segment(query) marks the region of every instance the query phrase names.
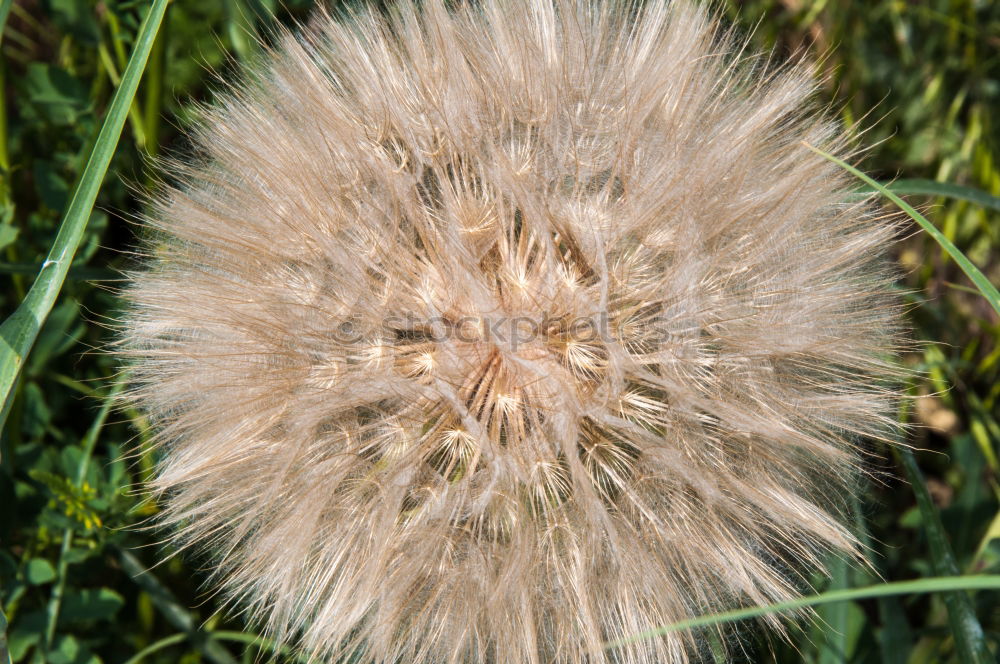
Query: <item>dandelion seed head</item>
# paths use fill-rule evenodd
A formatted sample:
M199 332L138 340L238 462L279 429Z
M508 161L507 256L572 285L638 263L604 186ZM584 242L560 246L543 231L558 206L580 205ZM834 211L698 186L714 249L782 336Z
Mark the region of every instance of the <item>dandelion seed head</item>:
M685 0L646 3L498 0L467 4L432 1L335 18L321 12L299 36L288 35L202 115L193 136L198 154L163 166L173 179L151 206L148 267L132 275L122 343L134 379L130 397L151 421L162 456L153 486L178 545L204 551L219 586L277 641L299 645L319 661L491 663L685 662L698 658L700 644L692 633L672 633L608 649L604 644L708 611L791 598L828 551L857 548L836 502L858 475L863 437L885 435L891 426L898 311L882 252L896 231L864 202L850 198L844 176L802 143L844 154L844 141L810 102L815 88L804 65L773 68L743 55L705 10Z

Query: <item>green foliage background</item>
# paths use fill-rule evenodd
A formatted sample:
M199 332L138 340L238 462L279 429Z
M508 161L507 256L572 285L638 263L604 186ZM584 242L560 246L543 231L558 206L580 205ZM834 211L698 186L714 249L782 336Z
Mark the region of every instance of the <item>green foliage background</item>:
M198 560L163 557L158 534L140 526L158 507L142 500L138 488L155 461L145 447L141 421L130 425L131 413L110 413L104 401L118 369L100 349L111 339L117 271L130 265L139 193L155 180L149 158L167 150L182 150L192 102L210 100L216 76L228 79L258 49L251 34L276 19L288 24L307 15L311 0L173 0L67 282L20 375L0 442L0 599L12 661L50 664L248 662L273 655L270 646L204 589ZM862 168L884 182L898 177L936 180L979 190L951 190L975 202L949 196L912 196L930 220L996 284L1000 279L1000 133L993 115L1000 102L1000 3L984 0L719 0L721 13L779 59L807 51L823 80L821 95L847 127L864 126ZM1000 343L998 315L936 243L915 227L897 250L914 338L922 343L905 361L921 372L901 417L917 424L907 442L924 451L893 455L876 447L883 461L856 498L857 530L870 546L867 569L834 559L830 578L815 578L818 591L953 574L1000 573ZM2 39L0 122L0 313L6 319L23 299L51 244L131 51L147 0L0 0L0 8L11 6ZM744 622L734 661L905 664L990 661L1000 649L1000 592L982 591L897 596L822 605L813 617L793 624L787 642Z

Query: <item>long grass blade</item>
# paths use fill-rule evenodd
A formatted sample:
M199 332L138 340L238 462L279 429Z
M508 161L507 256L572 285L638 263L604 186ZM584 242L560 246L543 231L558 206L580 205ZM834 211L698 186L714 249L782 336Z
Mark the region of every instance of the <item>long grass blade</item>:
M891 190L842 160L805 142L806 147L851 173L862 180L876 191L885 196L907 213L915 221L945 250L973 282L979 291L988 301L995 310L1000 314L1000 292L964 254L940 231L928 220L916 210Z
M922 520L923 528L927 535L931 556L931 564L936 574L958 574L959 570L943 527L921 472L911 450L902 448L894 451L902 463L907 479L913 488ZM996 661L991 654L986 643L984 631L976 616L970 597L962 591L948 591L943 596L959 659L964 664L989 664Z
M71 200L51 249L33 285L17 309L0 327L0 399L5 404L0 419L1 427L9 409L13 387L30 350L61 289L88 222L100 188L121 135L123 127L166 9L169 0L154 0L140 26L133 53L111 102L98 137Z
M960 571L938 512L934 504L922 473L911 450L907 448L893 448L893 455L901 465L914 493L921 518L921 522L928 539L931 567L936 575L958 575ZM963 592L946 592L943 597L959 660L963 664L985 664L996 661L991 654L986 643L984 631L978 620L970 597ZM910 414L910 401L905 399L901 401L899 419L901 423L908 423ZM907 392L912 395L912 386Z
M270 652L274 655L280 655L305 664L314 661L308 654L296 651L288 646L281 645L273 640L257 635L240 632L219 630L211 633L212 640L235 642L264 651Z
M818 594L772 604L756 606L724 612L700 616L649 630L625 639L607 643L605 647L609 649L674 632L740 621L777 613L788 613L811 607L838 602L855 601L883 597L969 590L1000 590L1000 575L969 575L961 576L933 577L915 580L884 583L860 588L833 590Z
M7 221L4 217L11 213L10 196L10 182L7 125L6 95L0 95L0 204L6 209L0 210L0 221ZM13 5L13 0L0 0L0 44L2 39L10 12ZM6 90L6 63L0 60L0 91Z
M272 657L279 654L305 664L310 662L307 656L301 653L297 654L290 648L286 646L280 646L272 640L256 635L233 631L216 631L211 633L211 639L218 641L228 641L242 644L246 646L271 653ZM182 643L188 639L188 634L178 633L164 638L148 646L126 661L124 664L138 664L151 655L169 647Z
M881 597L876 600L881 626L881 634L878 639L878 646L882 664L906 664L913 644L913 636L905 613L898 597ZM856 532L866 559L864 567L854 568L855 574L852 585L856 585L862 582L870 584L885 578L884 558L875 555L875 544L870 533L862 500L858 495L851 495L851 511L854 517Z
M13 5L13 0L0 0L0 41L2 38L3 34L10 11Z
M124 570L140 588L146 592L163 617L175 628L185 633L192 644L200 650L205 659L215 664L236 664L236 659L219 643L212 639L213 632L202 630L195 619L176 599L171 591L165 586L133 555L125 550L119 550L119 559Z
M884 185L889 190L899 195L939 196L966 201L985 208L1000 211L1000 198L978 189L927 179L900 179ZM860 193L871 193L879 190L869 185L859 188Z
M842 664L847 661L850 642L851 616L851 604L846 601L822 606L817 612L819 620L817 627L821 631L818 656L818 664ZM847 560L841 556L837 556L827 565L831 580L828 590L844 589L850 586L850 570Z
M1 608L0 610L0 664L11 664L11 660L8 647L7 632L7 620Z
M185 642L188 638L187 633L180 633L166 637L155 642L140 651L135 655L127 660L124 664L138 664L149 656L174 645Z

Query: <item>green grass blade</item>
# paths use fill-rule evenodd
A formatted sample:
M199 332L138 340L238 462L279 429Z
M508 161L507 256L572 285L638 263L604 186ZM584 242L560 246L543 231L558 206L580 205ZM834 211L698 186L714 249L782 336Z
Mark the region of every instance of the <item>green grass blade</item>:
M881 627L875 629L880 633L877 639L882 664L906 664L913 645L913 636L905 613L898 597L881 597L876 600ZM857 585L861 582L871 584L884 578L884 558L874 555L876 550L869 529L862 500L855 494L851 494L851 511L854 517L856 532L867 562L863 567L855 568L856 573L852 585Z
M238 643L272 653L272 656L280 654L306 664L311 661L305 654L297 654L287 646L280 646L272 640L256 635L233 631L217 631L211 633L211 639L218 641L228 641ZM148 646L126 661L124 664L138 664L151 655L159 651L188 640L188 634L181 633L166 637Z
M13 5L13 0L0 0L0 41L2 38L3 34L10 11Z
M188 638L188 635L184 633L179 633L161 639L148 646L126 661L124 664L138 664L149 656L174 645L185 642Z
M820 149L806 143L806 147L851 173L862 180L876 191L884 195L902 209L928 233L956 262L972 281L982 295L986 298L997 313L1000 314L1000 293L971 261L940 231L928 220L891 190L842 160Z
M822 632L818 641L818 664L841 664L848 660L851 624L851 604L846 601L822 606L817 612L819 620L817 627ZM828 565L831 582L827 590L844 589L850 587L850 569L846 560L841 556L836 556Z
M116 148L157 33L162 22L168 0L154 0L140 27L132 56L109 106L104 122L79 182L75 189L53 245L32 287L17 309L0 327L0 399L5 404L0 419L1 426L9 408L11 394L21 368L60 291L87 224L98 193Z
M923 529L927 535L931 556L931 563L936 575L957 575L959 570L942 524L912 451L906 448L893 450L901 462L908 480L913 488L922 520ZM987 646L983 629L978 620L970 597L962 591L945 592L943 597L960 662L964 664L988 664L995 661Z
M150 55L150 61L144 76L144 102L143 115L144 134L146 139L145 150L151 156L156 157L159 152L159 144L160 126L163 113L163 102L166 65L167 44L169 37L169 20L163 27L157 37ZM151 181L151 175L146 179Z
M255 16L238 0L227 0L224 4L227 17L227 31L232 49L240 60L247 62L257 50Z
M107 281L122 280L121 273L108 268L81 266L72 266L67 275L67 279L73 281ZM36 275L42 265L36 263L11 263L0 260L0 275Z
M1000 590L1000 575L971 575L961 576L934 577L915 580L885 583L860 588L836 590L767 605L749 607L725 612L700 616L642 632L631 637L606 644L606 648L610 649L673 632L751 619L777 613L785 613L826 604L892 596L971 590Z
M185 633L192 644L199 649L204 658L214 664L236 664L237 660L219 643L213 640L213 633L200 628L194 617L177 601L172 592L149 571L136 557L126 550L121 549L117 552L123 569L141 589L146 592L163 617L175 628Z
M273 640L257 635L233 631L220 631L211 632L211 639L219 641L227 641L239 643L264 651L268 651L275 655L282 655L295 661L307 664L313 660L308 654L296 651L286 645L281 645Z
M899 195L939 196L966 201L985 208L1000 211L1000 197L994 196L978 189L927 179L900 179L883 186L889 190ZM863 193L871 193L879 190L869 185L858 189Z
M0 97L0 204L9 209L10 198L9 163L7 129L7 114L5 97ZM0 44L2 39L10 12L13 5L13 0L0 0ZM6 81L5 62L0 62L0 91L6 91Z
M891 451L901 465L914 493L921 518L922 528L928 539L931 566L934 573L941 576L956 575L960 572L938 512L934 504L922 473L911 449L898 446ZM962 592L946 592L943 597L959 661L963 664L984 664L995 661L989 651L982 626L978 620L970 597ZM900 404L899 421L903 424L909 423L911 400L903 399ZM907 390L907 396L914 396L914 387L912 383Z
M7 620L1 608L0 610L0 664L10 664L11 662L8 648L7 633Z

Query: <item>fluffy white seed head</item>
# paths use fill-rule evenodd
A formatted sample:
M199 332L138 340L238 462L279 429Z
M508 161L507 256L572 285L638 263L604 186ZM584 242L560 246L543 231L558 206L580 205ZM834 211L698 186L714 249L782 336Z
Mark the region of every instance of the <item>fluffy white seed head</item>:
M605 651L604 643L711 610L790 598L803 587L799 576L830 549L851 550L855 542L839 517L838 498L856 475L859 440L885 431L894 393L886 386L898 315L881 254L894 229L847 195L849 182L802 142L842 151L836 132L808 103L814 87L804 67L767 68L740 56L707 13L685 1L485 0L471 5L427 0L417 9L404 1L388 18L367 12L336 20L320 14L300 37L288 36L203 116L195 137L198 158L167 165L172 178L150 212L147 270L133 274L122 346L134 376L131 397L152 421L163 454L154 486L179 543L205 551L223 589L278 639L298 643L323 661L548 664L685 662L699 649L688 634L670 634Z

